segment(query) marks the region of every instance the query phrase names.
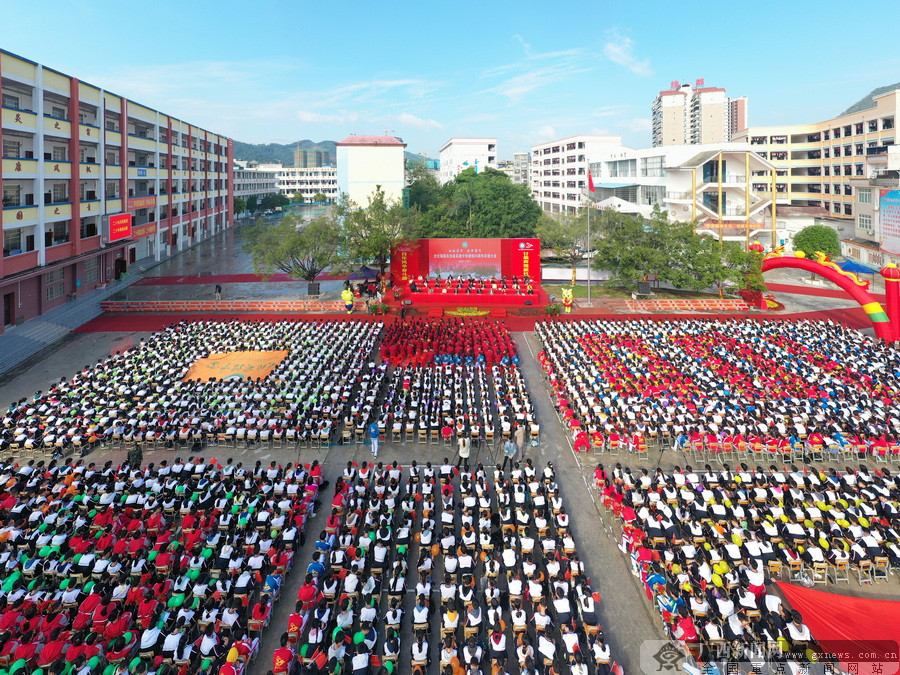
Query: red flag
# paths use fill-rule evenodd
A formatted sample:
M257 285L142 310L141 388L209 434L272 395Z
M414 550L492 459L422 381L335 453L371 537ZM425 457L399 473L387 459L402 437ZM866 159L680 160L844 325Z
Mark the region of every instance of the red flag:
M593 182L592 175L589 171L588 176L588 188L590 192L594 192L595 190L594 184Z

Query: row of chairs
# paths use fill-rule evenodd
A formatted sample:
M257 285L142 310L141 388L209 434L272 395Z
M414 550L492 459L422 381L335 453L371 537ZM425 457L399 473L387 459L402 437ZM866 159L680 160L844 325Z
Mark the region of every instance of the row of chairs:
M863 560L853 564L848 560L839 561L835 563L825 562L818 562L808 563L800 559L784 563L780 561L770 561L767 566L770 576L790 581L809 580L815 585L822 585L844 583L850 586L851 578L851 573L855 575L859 584L870 584L888 580L892 574L900 574L900 567L892 567L889 558L885 556L879 556L871 560Z

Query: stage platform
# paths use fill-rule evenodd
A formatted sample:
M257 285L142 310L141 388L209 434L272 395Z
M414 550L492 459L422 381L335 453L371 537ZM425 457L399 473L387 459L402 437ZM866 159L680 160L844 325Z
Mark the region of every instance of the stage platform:
M473 308L490 311L519 309L526 307L544 308L550 304L549 296L541 285L533 285L534 294L504 293L487 294L443 292L411 293L408 287L402 290L399 299L395 299L393 293L389 291L385 296L384 302L394 308L404 306L405 301L412 301L408 306L427 311L432 310L455 310L461 308Z

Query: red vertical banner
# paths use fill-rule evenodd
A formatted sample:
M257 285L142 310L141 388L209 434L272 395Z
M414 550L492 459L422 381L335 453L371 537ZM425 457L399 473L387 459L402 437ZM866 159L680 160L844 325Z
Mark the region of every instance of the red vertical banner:
M421 242L404 241L393 249L391 257L391 267L390 269L394 284L405 284L414 279L420 274L418 249Z

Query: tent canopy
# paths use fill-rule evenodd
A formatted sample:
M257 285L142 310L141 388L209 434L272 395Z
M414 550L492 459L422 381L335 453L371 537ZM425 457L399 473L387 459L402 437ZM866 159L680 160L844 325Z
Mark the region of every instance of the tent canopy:
M877 270L866 266L851 260L847 260L843 262L837 263L840 268L845 271L858 274L876 274Z
M364 266L347 276L348 280L362 280L375 279L380 271Z
M812 636L826 652L841 654L841 663L848 668L850 663L858 664L858 675L873 675L879 671L884 675L892 675L899 670L896 656L897 640L900 635L900 602L847 596L802 587L781 582L776 582L791 608L800 612L804 623L809 629ZM880 661L876 658L866 658L872 654L889 654L893 652L894 658L881 657L882 671L873 666Z

